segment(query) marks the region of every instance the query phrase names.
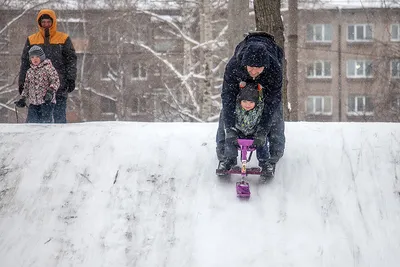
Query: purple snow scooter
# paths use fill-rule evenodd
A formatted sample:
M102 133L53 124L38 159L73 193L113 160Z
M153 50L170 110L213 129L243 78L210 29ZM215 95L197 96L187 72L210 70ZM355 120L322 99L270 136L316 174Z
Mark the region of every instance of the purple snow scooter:
M241 169L238 165L234 167L225 174L241 174L241 180L236 183L236 188L237 196L241 198L249 198L251 194L250 190L250 186L246 179L247 175L261 175L261 169L257 167L247 168L247 163L250 162L253 151L257 148L252 147L253 141L252 139L238 139L239 149L241 153L241 165L242 163ZM248 158L247 156L249 151L250 153ZM222 174L217 172L220 176Z

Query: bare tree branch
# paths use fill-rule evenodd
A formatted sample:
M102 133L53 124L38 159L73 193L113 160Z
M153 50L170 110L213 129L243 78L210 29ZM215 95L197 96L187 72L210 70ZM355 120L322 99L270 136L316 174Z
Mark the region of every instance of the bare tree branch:
M7 28L18 20L23 16L29 11L35 8L48 4L54 2L58 2L54 0L47 0L49 1L45 1L45 2L33 5L25 9L18 15L11 20L1 29L0 30L0 34L2 34ZM25 6L29 6L32 2L36 2L32 0L25 3Z
M155 51L148 46L144 45L145 44L140 44L140 46L144 48L164 63L176 76L180 79L186 90L188 92L192 102L195 107L197 112L201 111L200 110L200 107L197 102L196 98L190 86L187 82L187 77L182 75L169 61L163 58Z
M160 20L165 22L179 32L179 33L185 40L194 45L199 45L199 42L191 38L185 34L177 24L153 12L148 11L144 10L139 10L139 11L152 16Z

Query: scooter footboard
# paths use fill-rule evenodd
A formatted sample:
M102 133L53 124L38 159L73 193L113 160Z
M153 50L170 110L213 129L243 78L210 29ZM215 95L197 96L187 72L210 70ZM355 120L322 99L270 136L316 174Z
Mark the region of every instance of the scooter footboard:
M249 175L260 175L261 173L261 169L258 167L251 167L246 169L246 174ZM241 174L241 170L240 166L236 166L227 172L230 174Z

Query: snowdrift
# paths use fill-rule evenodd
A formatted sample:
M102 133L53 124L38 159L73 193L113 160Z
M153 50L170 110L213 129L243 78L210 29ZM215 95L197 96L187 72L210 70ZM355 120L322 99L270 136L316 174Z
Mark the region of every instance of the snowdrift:
M216 124L174 123L144 123L101 122L60 125L19 125L3 124L0 128L0 259L2 267L28 266L114 266L234 267L277 266L398 266L400 258L400 197L397 192L400 188L400 124L322 123L286 123L287 141L285 155L278 164L275 180L267 185L258 185L256 177L251 177L252 198L248 201L238 201L235 193L234 176L230 182L220 182L214 173L217 163L215 152L215 138Z

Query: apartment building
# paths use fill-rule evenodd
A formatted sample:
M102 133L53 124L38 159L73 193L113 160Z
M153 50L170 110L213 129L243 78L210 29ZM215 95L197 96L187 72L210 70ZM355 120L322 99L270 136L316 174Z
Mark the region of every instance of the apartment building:
M339 7L331 6L320 8L300 8L298 14L298 78L295 82L298 92L298 119L304 121L400 121L400 8L348 6ZM183 69L184 59L184 40L162 27L166 23L145 12L128 12L124 10L90 9L76 10L56 10L58 17L58 29L68 33L71 37L78 55L78 70L77 85L79 89L70 94L68 106L68 121L130 120L135 121L159 121L168 110L163 101L168 93L167 88L177 90L173 86L180 83L162 61L144 48L139 43L162 55L179 70ZM18 95L15 80L18 76L20 55L27 36L38 30L35 21L37 11L28 11L19 20L0 34L0 122L15 122L16 118L12 103ZM157 15L167 17L179 25L182 21L181 9L156 9ZM21 10L0 10L0 30L12 19L21 14ZM227 48L221 47L220 52L224 58L228 53ZM284 22L287 26L288 16L287 11L283 10ZM198 41L200 39L197 27L192 27ZM216 74L222 77L223 65ZM218 16L223 17L226 15L223 10ZM19 119L25 119L23 111ZM180 97L184 98L186 93L182 92ZM288 64L294 59L287 58Z
M298 78L297 83L299 120L314 121L400 121L400 8L376 8L346 7L342 8L335 7L312 9L300 9L298 13ZM286 12L284 22L287 22L288 16ZM289 65L292 59L288 59Z

